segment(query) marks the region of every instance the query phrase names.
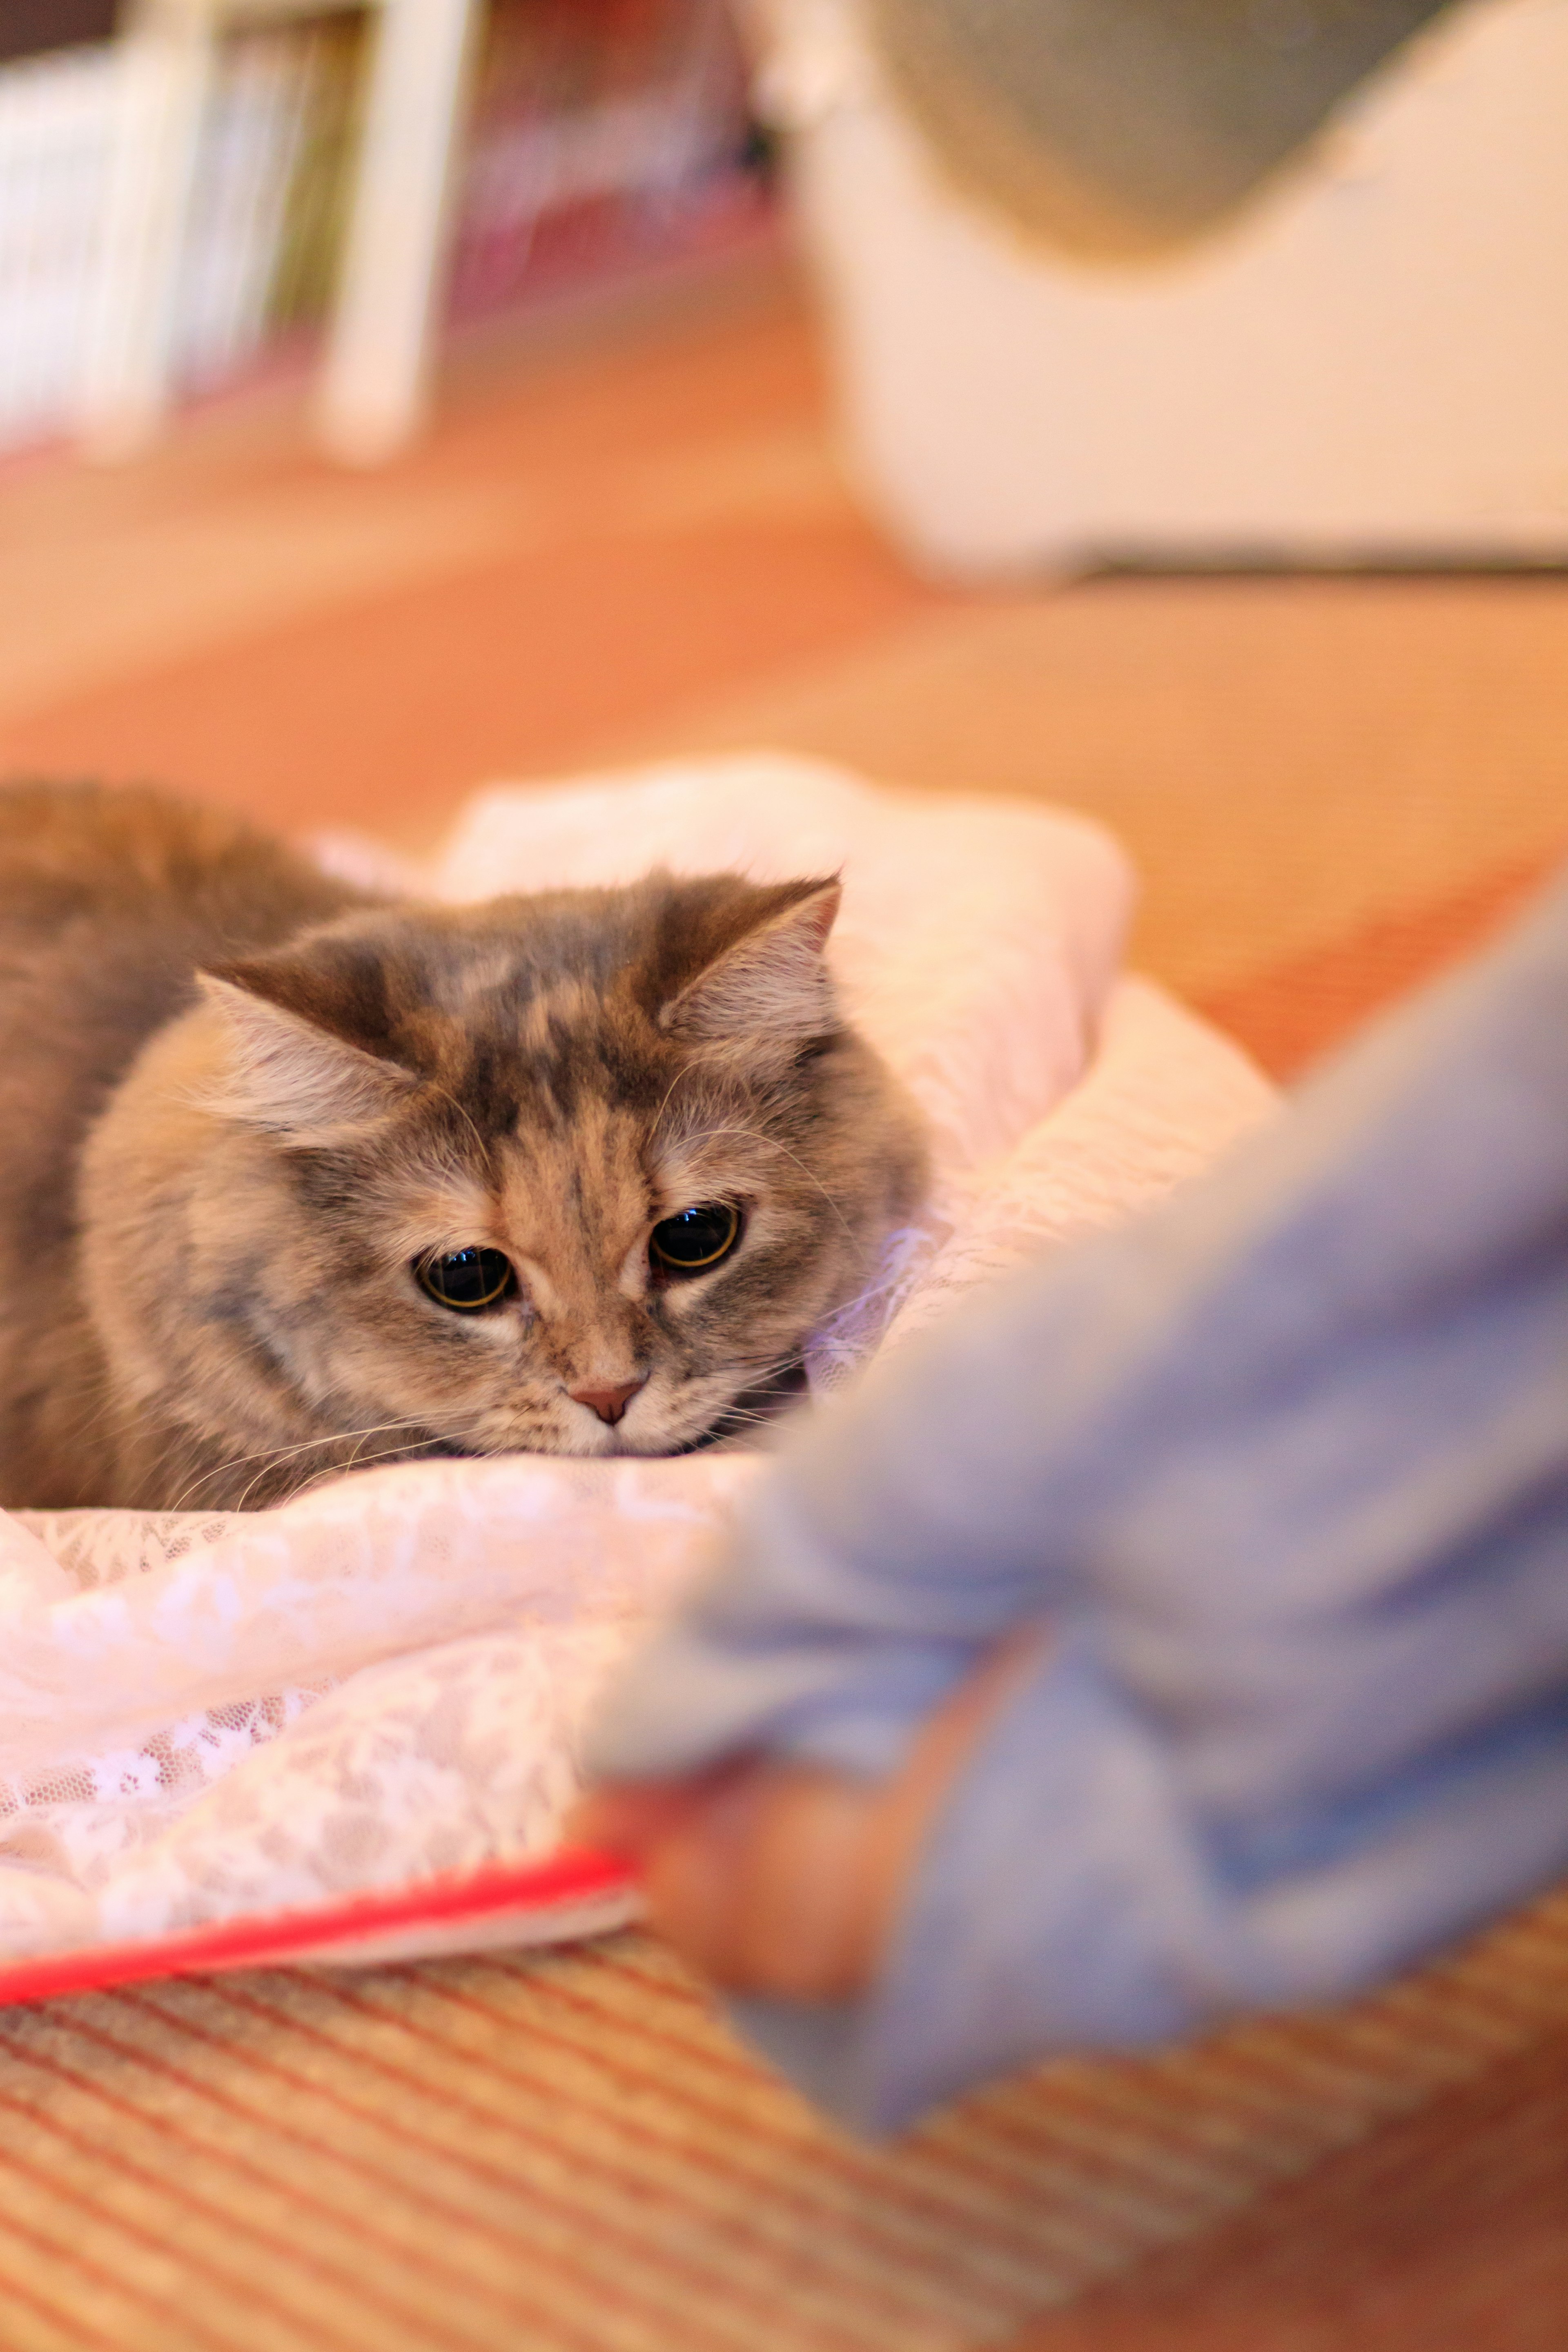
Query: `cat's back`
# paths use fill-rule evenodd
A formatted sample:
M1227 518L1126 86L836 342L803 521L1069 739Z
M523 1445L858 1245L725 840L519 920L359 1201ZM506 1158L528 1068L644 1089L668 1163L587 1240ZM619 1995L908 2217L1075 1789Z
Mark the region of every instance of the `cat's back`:
M100 1091L121 1075L148 1034L188 999L193 971L208 961L267 948L359 902L358 895L225 812L196 807L147 789L21 782L0 787L0 1108L32 1121L44 1108L40 1095ZM13 1158L0 1138L0 1160Z
M98 946L173 919L183 937L209 934L220 952L225 940L279 940L358 901L356 895L226 812L199 806L144 787L110 788L87 782L16 782L0 785L0 943L9 955L26 947L65 948L90 924Z
M43 1355L67 1344L78 1307L74 1262L77 1160L88 1129L149 1036L191 1001L194 972L206 963L269 948L363 901L360 895L230 816L142 788L21 782L0 787L0 1451L18 1441L14 1416Z

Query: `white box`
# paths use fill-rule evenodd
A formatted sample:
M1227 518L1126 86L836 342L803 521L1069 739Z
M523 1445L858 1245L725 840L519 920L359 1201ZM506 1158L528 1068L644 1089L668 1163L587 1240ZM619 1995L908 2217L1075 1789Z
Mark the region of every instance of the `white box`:
M1105 265L1057 256L954 194L883 88L846 0L773 0L761 89L786 137L800 215L826 300L850 460L870 506L919 560L948 573L998 573L1099 561L1557 562L1568 554L1568 0L1481 0L1441 16L1359 90L1325 135L1225 228L1162 260Z

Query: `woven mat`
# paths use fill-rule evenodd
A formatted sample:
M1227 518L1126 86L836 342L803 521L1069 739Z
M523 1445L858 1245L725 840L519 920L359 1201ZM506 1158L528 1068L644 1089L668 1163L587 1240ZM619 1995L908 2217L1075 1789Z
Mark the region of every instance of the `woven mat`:
M1018 2352L1386 2352L1391 2346L1419 2346L1423 2352L1559 2352L1568 2305L1568 2233L1563 2230L1568 2113L1568 2035L1542 2034L1514 2057L1314 2170L1303 2182L1265 2199L1232 2227L1152 2262L1131 2284L1087 2297L1076 2312L1031 2330L1015 2349Z
M1362 2145L1374 2182L1388 2126L1401 2202L1369 2242L1455 2263L1454 2191L1427 2206L1421 2181L1454 2171L1446 2094L1479 2083L1454 2108L1461 2135L1484 2116L1491 2196L1542 2177L1539 2122L1510 2139L1510 2084L1535 2085L1534 2052L1555 2051L1557 2111L1568 2094L1568 1901L1557 1901L1463 1956L1344 2015L1258 2024L1140 2063L1071 2063L970 2101L893 2149L868 2149L834 2136L742 2057L669 1958L638 1937L549 1958L471 1961L337 1979L268 1974L86 1998L0 2019L0 2339L7 2347L154 2347L165 2352L301 2352L301 2347L528 2347L528 2352L942 2352L1006 2340L1018 2324L1174 2244L1189 2263L1077 2315L1074 2330L1029 2337L1044 2348L1166 2344L1148 2320L1173 2294L1188 2343L1266 2352L1351 2340L1274 2324L1276 2270L1293 2317L1322 2237L1344 2271L1366 2255L1364 2195L1270 2203L1276 2183L1338 2179L1337 2152ZM1503 2327L1468 2341L1512 2347L1548 2340ZM1568 2266L1557 2260L1555 2311L1561 2342ZM1233 2215L1252 2211L1236 2273ZM1201 2334L1216 2305L1233 2333Z

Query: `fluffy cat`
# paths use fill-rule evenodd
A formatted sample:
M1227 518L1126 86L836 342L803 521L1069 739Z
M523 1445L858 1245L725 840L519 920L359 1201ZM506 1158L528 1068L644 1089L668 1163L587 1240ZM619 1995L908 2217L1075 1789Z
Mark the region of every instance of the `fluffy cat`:
M451 1453L673 1454L743 1426L796 1384L806 1335L866 1283L885 1236L918 1200L925 1160L912 1109L868 1045L843 1021L822 958L838 897L831 878L759 886L730 874L506 898L463 909L374 899L225 816L140 791L22 784L0 791L0 1504L258 1508L332 1471L371 1461Z

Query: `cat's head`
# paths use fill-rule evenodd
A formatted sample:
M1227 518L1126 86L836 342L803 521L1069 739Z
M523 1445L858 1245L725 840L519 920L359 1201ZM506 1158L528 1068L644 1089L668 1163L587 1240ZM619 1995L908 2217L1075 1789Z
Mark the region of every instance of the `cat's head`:
M876 1056L841 1016L823 958L839 893L832 879L760 886L726 875L685 880L659 875L631 887L501 899L476 908L390 908L350 916L281 950L203 975L204 1004L144 1057L90 1155L89 1208L111 1351L151 1404L240 1454L331 1428L372 1459L409 1448L667 1454L739 1425L794 1367L813 1328L865 1286L885 1237L919 1196L924 1157L910 1108Z

